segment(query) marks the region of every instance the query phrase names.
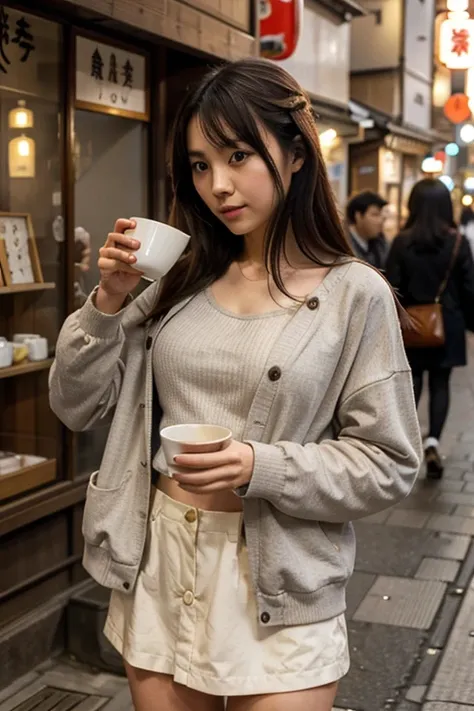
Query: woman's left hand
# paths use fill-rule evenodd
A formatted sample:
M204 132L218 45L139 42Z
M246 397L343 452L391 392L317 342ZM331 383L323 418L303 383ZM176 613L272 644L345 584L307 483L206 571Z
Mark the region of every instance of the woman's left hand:
M227 490L233 490L249 483L252 476L254 464L254 451L250 445L232 440L226 448L217 452L198 454L184 454L178 455L174 458L175 464L182 470L178 473L173 473L173 477L183 489L191 493L202 494L207 494Z

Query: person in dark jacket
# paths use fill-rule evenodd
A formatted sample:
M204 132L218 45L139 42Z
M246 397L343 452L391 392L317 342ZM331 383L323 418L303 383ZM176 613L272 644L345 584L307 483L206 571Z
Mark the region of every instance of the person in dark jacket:
M355 255L380 270L384 269L388 254L389 246L382 232L384 217L383 209L388 204L384 199L374 192L366 191L353 196L349 201L346 208L346 215L352 247Z
M398 292L402 303L406 307L434 302L439 289L448 272L455 248L457 232L453 217L453 208L450 193L441 181L427 177L415 185L410 196L408 205L409 215L404 231L393 241L386 268L386 276ZM439 441L448 415L450 391L449 386L452 368L466 365L466 329L474 330L474 262L467 239L462 235L458 253L445 290L441 300L445 332L445 345L437 348L407 348L407 355L412 369L416 401L418 405L422 391L424 371L428 371L429 389L429 432L424 444L428 478L442 478L443 465L439 452Z

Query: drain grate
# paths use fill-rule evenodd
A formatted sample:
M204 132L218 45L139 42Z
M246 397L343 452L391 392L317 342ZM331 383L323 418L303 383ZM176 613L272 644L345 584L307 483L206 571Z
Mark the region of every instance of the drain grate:
M106 704L109 699L107 697L82 694L68 691L63 689L47 686L12 708L12 711L96 711L102 708Z

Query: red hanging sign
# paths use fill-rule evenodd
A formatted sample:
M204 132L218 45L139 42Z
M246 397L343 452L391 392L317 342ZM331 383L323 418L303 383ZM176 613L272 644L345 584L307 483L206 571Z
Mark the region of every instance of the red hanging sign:
M289 58L295 52L299 39L303 20L304 0L259 0L260 34L260 54L264 57L275 60L281 60Z

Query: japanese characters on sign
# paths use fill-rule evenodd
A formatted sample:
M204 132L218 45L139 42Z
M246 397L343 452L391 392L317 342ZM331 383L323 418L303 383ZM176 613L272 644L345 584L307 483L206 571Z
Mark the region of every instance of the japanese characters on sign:
M146 57L83 37L77 37L76 44L76 106L147 120L148 116L148 88L146 84Z
M35 49L34 37L31 25L23 14L13 22L7 8L0 5L0 74L8 74L8 70L12 62L19 61L23 63L27 62L31 54Z
M439 48L440 61L450 69L468 69L474 66L474 20L461 18L446 19L441 25L440 32L440 50Z

